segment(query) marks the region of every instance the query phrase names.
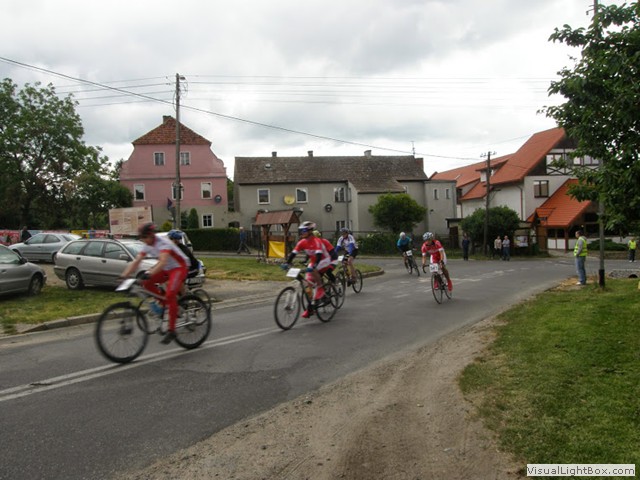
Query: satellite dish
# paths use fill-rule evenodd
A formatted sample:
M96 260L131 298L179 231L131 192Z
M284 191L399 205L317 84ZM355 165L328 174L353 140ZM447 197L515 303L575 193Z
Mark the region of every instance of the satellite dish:
M222 199L221 194L220 196L219 194L215 196L214 199L216 203L220 203Z
M294 197L290 195L285 195L283 199L284 203L288 205L292 205L295 201Z
M332 210L332 205L330 204L326 204L324 207L325 211L327 212L331 212Z

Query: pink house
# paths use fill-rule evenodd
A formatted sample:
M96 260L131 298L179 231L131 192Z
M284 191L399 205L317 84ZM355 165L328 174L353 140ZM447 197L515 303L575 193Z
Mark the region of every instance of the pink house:
M154 222L159 225L173 218L171 207L175 207L176 196L178 191L175 187L176 173L176 119L170 116L163 116L163 123L154 129L132 142L134 149L128 160L123 163L120 175L120 182L132 191L133 199L133 206L152 206ZM193 207L198 211L199 227L226 227L227 205L226 168L223 163L212 151L210 141L180 123L180 175L182 195L180 201L180 210L188 213Z

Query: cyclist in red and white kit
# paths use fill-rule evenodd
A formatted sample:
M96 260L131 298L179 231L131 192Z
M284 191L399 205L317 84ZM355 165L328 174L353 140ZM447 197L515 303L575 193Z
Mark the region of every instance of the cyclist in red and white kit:
M330 267L333 261L332 257L324 243L318 238L314 236L313 231L317 226L314 222L306 221L298 227L300 239L288 257L285 264L281 266L286 269L298 253L306 253L309 258L309 263L306 270L317 287L314 299L316 302L325 296L325 292L322 286L321 276L321 272ZM302 314L303 318L307 318L313 314L313 309L308 309Z
M435 239L433 233L429 232L425 232L423 236L424 243L421 248L422 256L422 264L423 268L426 267L426 258L429 254L431 263L440 263L443 273L446 277L449 291L452 291L452 284L446 264L447 260L445 251L441 243Z
M167 345L176 338L175 328L178 310L178 304L177 300L178 294L187 276L189 260L185 254L171 241L155 234L155 225L149 223L140 227L138 232L141 241L145 244L134 260L123 272L122 277L128 277L132 272L136 271L139 264L145 256L158 257L158 262L145 273L143 285L145 289L165 297L165 305L168 309L168 332L160 342ZM156 286L165 282L165 289L164 293Z

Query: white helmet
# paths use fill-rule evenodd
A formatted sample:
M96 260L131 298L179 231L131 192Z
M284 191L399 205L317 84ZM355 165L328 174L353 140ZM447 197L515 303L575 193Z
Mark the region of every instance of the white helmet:
M425 232L423 235L423 240L425 241L429 240L433 240L434 236L433 233L429 232Z
M402 239L406 237L406 233L405 232L401 232L399 236L401 237L399 238L403 238Z

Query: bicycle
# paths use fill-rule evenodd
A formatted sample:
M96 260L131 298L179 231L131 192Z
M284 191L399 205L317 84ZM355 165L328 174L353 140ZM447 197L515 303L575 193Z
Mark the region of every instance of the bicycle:
M321 322L329 322L334 316L342 297L334 285L329 280L323 281L323 286L325 290L325 299L320 300L314 305L314 300L316 289L315 284L307 278L305 269L297 268L289 268L286 275L298 281L298 286L286 286L277 296L274 307L274 315L276 324L283 330L289 330L294 326L298 319L301 310L313 309Z
M210 295L203 287L206 278L205 274L204 274L206 270L202 270L196 276L186 279L184 283L187 292L196 296L200 298L206 305L208 311L211 311L212 299Z
M434 298L438 304L442 304L444 294L450 300L452 297L452 292L448 288L448 283L444 275L441 264L439 263L429 263L428 271L426 265L422 267L424 272L427 273L427 271L431 273L431 286Z
M95 331L95 338L98 349L107 359L117 363L127 363L136 359L146 347L149 335L157 333L167 334L168 320L166 309L158 312L153 311L160 308L157 304L151 305L154 300L164 300L163 295L158 295L146 289L138 279L126 279L115 289L141 299L137 305L131 301L115 303L106 308L97 321ZM178 316L176 320L176 342L186 349L194 349L201 345L209 335L211 328L211 312L200 298L188 293L178 298Z
M343 291L346 293L347 287L350 284L355 293L359 293L362 289L363 283L363 278L362 274L360 270L356 268L355 271L355 281L348 282L347 279L351 279L351 276L348 262L351 255L345 254L338 257L341 266L336 276L337 279L342 286Z
M420 272L418 268L417 264L413 255L413 249L410 249L403 252L403 257L404 255L406 259L405 266L407 270L410 275L412 274L414 269L416 272L418 277L420 276Z

